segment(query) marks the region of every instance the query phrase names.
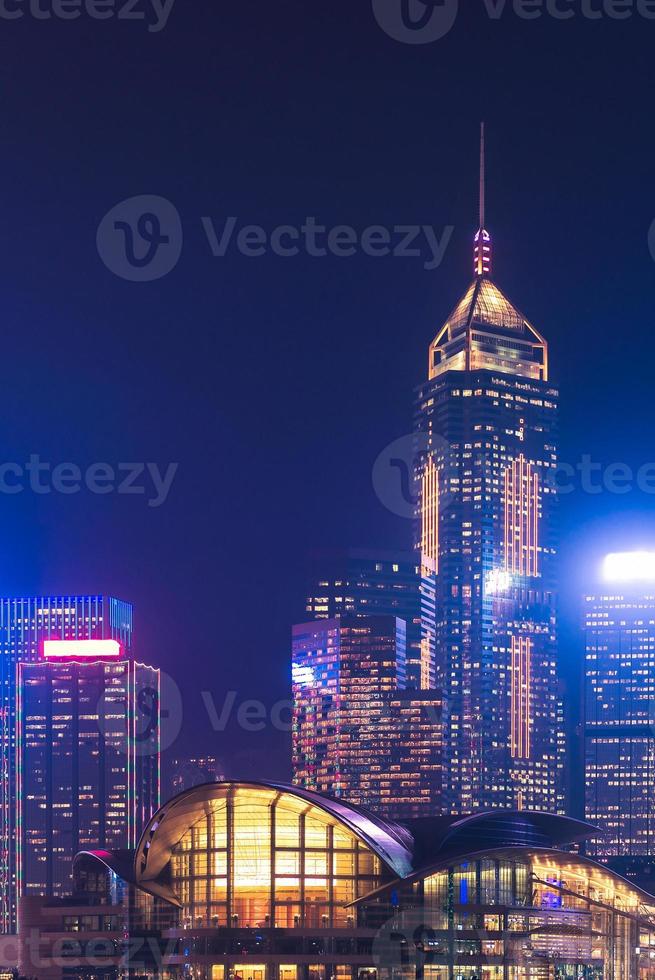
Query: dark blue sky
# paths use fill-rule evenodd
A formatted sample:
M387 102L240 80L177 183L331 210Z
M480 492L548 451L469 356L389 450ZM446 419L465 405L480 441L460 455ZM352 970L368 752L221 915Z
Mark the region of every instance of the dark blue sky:
M230 773L288 776L288 736L277 731L212 733L198 692L209 689L219 709L227 692L272 703L289 695L289 625L302 612L304 554L315 545L407 545L411 528L383 508L371 488L371 466L384 445L410 431L413 388L425 372L427 344L471 278L470 238L476 223L477 122L488 122L489 223L496 242L496 280L551 341L552 374L562 387L562 457L639 465L654 459L652 398L655 265L646 241L655 213L655 139L652 121L655 21L614 18L524 21L510 10L494 21L472 0L446 37L430 45L403 45L382 32L367 0L252 2L177 0L165 30L153 34L139 21L0 20L2 98L2 456L21 464L34 452L53 464L137 461L180 464L166 504L150 509L143 496L0 494L3 539L0 587L4 593L110 590L136 603L139 655L171 672L184 692L185 720L179 747L197 745L226 759ZM229 215L270 230L314 216L324 225L453 225L453 237L440 268L428 272L416 258L243 256L233 247L223 259L211 256L200 219L210 215L219 229ZM655 541L654 497L638 492L591 495L578 490L562 501L563 619L562 655L570 685L579 668L578 597L603 550ZM102 264L95 245L99 221L117 202L141 194L161 195L176 205L185 232L181 260L168 276L153 282L127 283Z

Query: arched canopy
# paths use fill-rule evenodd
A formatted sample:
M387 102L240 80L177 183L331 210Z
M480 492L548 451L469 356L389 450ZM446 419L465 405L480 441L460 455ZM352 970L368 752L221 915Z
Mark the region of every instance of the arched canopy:
M135 856L134 875L137 884L144 887L155 881L169 863L174 849L190 828L203 818L226 803L227 799L253 793L259 799L278 803L286 798L296 807L300 804L325 814L340 823L371 849L394 875L403 877L412 871L412 836L405 828L380 818L359 807L306 790L284 784L244 782L221 782L201 785L178 795L163 807L151 818L140 839Z

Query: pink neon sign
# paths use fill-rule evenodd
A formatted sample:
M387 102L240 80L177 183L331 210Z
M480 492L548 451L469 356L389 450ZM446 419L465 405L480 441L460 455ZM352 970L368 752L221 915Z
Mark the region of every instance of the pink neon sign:
M120 645L116 640L108 639L104 640L45 640L43 646L43 654L46 659L93 659L118 658L121 653Z

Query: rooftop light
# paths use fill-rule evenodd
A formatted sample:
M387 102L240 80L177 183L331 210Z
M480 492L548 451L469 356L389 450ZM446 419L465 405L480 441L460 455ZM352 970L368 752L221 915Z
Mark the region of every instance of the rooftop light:
M607 554L603 564L603 576L606 581L624 582L637 581L655 582L655 552L641 551Z

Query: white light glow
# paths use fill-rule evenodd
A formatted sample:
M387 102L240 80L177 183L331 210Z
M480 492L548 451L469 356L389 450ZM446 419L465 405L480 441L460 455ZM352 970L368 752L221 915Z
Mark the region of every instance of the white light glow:
M603 576L606 581L624 582L635 581L644 581L655 582L655 552L641 551L608 554L605 558L603 565Z
M312 686L315 682L315 677L313 669L309 666L294 664L292 666L292 680L294 684L304 687Z
M490 594L504 594L509 590L512 584L512 577L510 572L504 569L498 568L494 568L487 573L486 582L486 591Z
M45 640L43 646L43 654L46 659L90 659L119 658L121 651L119 643L111 638L106 640Z

